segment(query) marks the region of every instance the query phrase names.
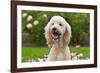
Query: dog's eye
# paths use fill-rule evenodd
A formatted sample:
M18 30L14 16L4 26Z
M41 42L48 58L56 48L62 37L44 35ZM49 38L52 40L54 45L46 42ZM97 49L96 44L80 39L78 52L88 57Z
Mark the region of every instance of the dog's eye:
M55 23L51 24L54 25L54 24Z
M58 24L61 26L62 26L62 24Z

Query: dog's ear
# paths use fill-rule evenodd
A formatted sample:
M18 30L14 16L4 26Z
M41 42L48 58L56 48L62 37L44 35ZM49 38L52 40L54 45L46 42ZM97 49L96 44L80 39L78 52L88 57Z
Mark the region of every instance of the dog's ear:
M50 25L49 22L45 28L44 27L45 31L45 36L47 43L48 47L51 48L52 48L53 43L52 40L50 29Z
M71 27L69 25L68 28L67 26L64 34L63 37L63 47L66 47L69 43L72 36L71 33Z

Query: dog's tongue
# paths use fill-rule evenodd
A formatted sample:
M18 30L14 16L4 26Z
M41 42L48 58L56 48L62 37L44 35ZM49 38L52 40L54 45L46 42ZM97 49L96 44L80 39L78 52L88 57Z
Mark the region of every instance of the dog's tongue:
M55 33L53 35L53 39L56 40L59 38L59 34Z
M55 40L59 39L60 35L58 32L53 32L52 36L54 40Z
M55 35L53 36L54 40L58 39L59 36L57 35Z

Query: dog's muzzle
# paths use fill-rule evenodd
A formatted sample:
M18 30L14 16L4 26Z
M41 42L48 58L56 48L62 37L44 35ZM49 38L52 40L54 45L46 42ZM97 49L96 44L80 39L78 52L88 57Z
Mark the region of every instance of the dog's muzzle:
M58 32L56 28L53 28L52 31L52 38L55 40L59 39L61 35L59 31Z

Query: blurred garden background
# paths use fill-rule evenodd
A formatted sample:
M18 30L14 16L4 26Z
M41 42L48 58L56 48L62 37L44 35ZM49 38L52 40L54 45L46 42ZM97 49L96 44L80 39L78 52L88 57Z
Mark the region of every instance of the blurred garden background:
M70 25L72 30L72 37L71 41L69 45L70 47L72 57L73 55L73 60L86 59L84 60L89 59L90 55L89 40L90 42L89 36L90 38L90 17L89 13L79 13L63 12L56 12L40 11L23 10L22 11L22 62L34 62L43 61L47 56L50 50L46 44L46 41L44 35L44 28L47 24L51 18L52 16L59 15L63 17Z

